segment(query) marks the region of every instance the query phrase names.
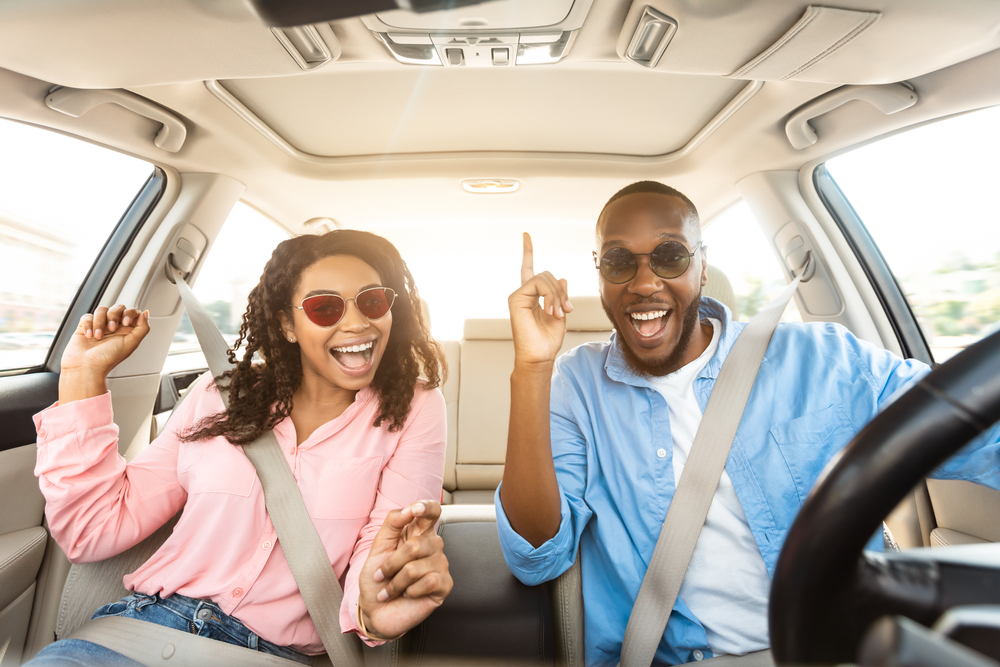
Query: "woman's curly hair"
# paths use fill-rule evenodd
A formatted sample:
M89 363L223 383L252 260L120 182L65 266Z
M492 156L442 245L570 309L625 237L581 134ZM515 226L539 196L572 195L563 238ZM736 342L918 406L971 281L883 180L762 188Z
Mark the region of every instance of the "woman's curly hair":
M392 309L393 323L385 350L371 385L380 403L373 427L388 423L390 431L400 431L408 414L419 376L423 374L426 388L438 387L446 377L447 367L440 345L432 339L422 316L419 295L410 272L398 251L389 241L371 233L355 230L336 230L320 236L299 236L280 243L272 254L256 287L251 291L237 341L229 352L229 359L236 367L216 379L217 384L228 385L229 405L225 411L203 418L182 438L188 442L221 435L234 444L249 444L291 414L294 395L303 378L299 346L286 340L279 318L280 311L292 316L291 299L305 269L324 257L349 254L367 263L379 274L383 286L391 288L396 294ZM238 362L236 352L243 344L246 349ZM256 356L264 363L253 363Z

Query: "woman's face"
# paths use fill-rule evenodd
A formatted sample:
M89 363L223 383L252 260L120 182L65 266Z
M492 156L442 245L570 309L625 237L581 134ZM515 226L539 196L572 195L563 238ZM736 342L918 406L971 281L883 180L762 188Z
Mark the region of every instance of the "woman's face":
M351 255L338 255L321 259L305 269L291 299L292 306L299 306L304 299L314 294L336 294L348 300L342 319L331 327L322 327L312 322L301 308L292 308L291 320L283 313L281 319L286 339L292 338L300 346L304 378L311 376L324 380L340 388L357 391L370 385L386 348L392 324L391 310L378 320L370 320L359 311L353 298L362 290L382 286L380 275L370 265ZM362 348L357 353L351 348Z

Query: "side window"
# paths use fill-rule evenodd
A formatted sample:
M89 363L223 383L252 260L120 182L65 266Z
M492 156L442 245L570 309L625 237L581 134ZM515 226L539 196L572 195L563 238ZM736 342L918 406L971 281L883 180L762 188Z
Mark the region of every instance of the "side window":
M59 327L77 290L115 227L154 169L150 163L62 135L16 122L0 119L0 304L0 371L28 368L43 364Z
M703 241L707 247L708 264L722 270L732 284L736 299L736 320L747 321L776 296L787 286L787 281L771 250L763 233L745 202L741 200L711 220L703 232ZM802 321L793 300L784 312L783 321Z
M935 361L942 362L1000 327L1000 215L997 211L995 191L1000 169L995 162L1000 143L1000 107L952 118L885 139L826 162L827 170L853 207L898 282L931 349Z
M278 243L289 238L288 233L268 218L243 202L239 202L233 209L215 241L193 288L194 293L210 313L226 340L231 343L236 340L250 291L258 283L264 267ZM185 312L174 338L164 370L169 373L206 368L205 362L189 319Z

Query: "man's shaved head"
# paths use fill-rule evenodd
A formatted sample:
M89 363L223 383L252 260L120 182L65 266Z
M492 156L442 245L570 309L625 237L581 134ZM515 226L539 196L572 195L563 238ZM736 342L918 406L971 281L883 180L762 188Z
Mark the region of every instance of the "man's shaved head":
M605 217L605 213L610 205L620 199L629 195L644 193L659 194L680 199L686 206L690 213L686 220L687 225L691 226L691 230L697 239L701 239L700 217L694 204L687 196L674 188L658 182L646 180L633 183L621 189L610 198L603 208L598 218L595 232L597 238L601 239Z
M633 254L636 270L627 282L611 282L600 273L599 282L602 305L619 335L624 359L634 372L647 376L664 376L689 363L706 349L713 332L711 325L700 322L700 289L707 281L707 257L701 239L701 228L697 212L692 202L679 191L657 182L642 181L624 188L614 195L602 211L596 228L597 256L602 257L614 247ZM666 279L655 272L651 263L652 254L663 243L681 244L692 260L680 275Z

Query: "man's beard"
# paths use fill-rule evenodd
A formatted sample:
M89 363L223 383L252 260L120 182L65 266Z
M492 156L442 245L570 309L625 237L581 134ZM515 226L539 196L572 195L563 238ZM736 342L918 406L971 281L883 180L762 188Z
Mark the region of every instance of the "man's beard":
M692 338L695 328L700 323L700 311L701 299L700 295L691 303L684 313L681 333L677 344L673 351L664 359L651 362L645 362L640 359L629 346L625 338L619 330L619 338L626 363L635 373L647 377L661 377L673 372L680 368ZM610 321L618 328L618 323L602 297L602 305ZM623 326L632 326L627 321Z

